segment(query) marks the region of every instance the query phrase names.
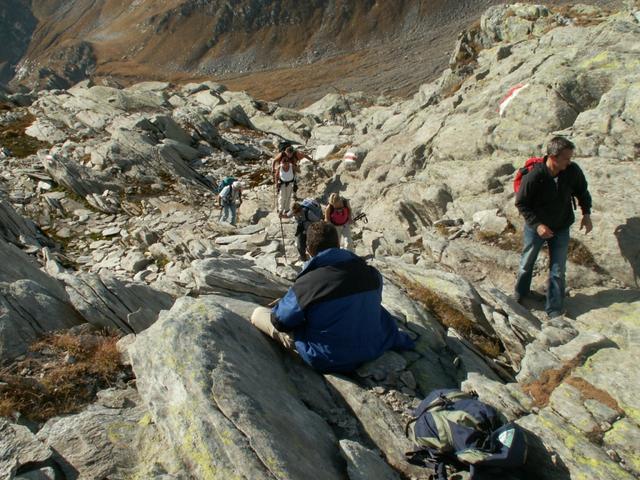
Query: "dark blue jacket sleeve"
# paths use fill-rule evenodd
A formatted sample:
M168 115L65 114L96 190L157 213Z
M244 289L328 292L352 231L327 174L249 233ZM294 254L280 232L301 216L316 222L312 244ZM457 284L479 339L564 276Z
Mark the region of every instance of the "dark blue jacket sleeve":
M284 297L273 308L271 314L271 321L273 325L278 331L287 332L293 330L300 325L305 322L305 318L304 313L300 307L298 300L292 288L290 288Z

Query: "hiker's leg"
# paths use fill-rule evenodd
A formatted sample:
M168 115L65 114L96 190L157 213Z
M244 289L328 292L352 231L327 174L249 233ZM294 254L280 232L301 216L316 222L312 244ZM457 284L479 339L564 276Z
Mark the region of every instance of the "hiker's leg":
M350 228L350 224L346 224L342 226L342 240L343 248L344 248L350 251L353 251L353 244L351 236Z
M531 284L534 266L540 250L545 240L541 238L533 228L525 224L523 239L524 244L519 267L518 275L515 286L515 293L522 298L529 293Z
M563 309L565 290L565 274L569 243L569 228L554 232L554 236L548 240L550 264L545 311L550 315L560 314Z
M341 226L333 224L336 231L338 235L338 244L341 248L342 246L342 230L343 226Z
M295 350L294 339L286 333L277 331L271 322L271 310L264 307L257 307L253 312L251 319L251 323L259 330L289 349Z
M235 226L236 224L236 219L237 207L235 203L231 203L229 206L230 216L230 223Z
M223 222L227 220L228 212L228 206L227 204L223 202L222 205L222 209L221 213L220 222Z
M303 232L296 236L296 245L300 258L303 262L306 258L306 234L307 233Z
M287 213L290 209L291 197L293 189L293 183L291 182L283 186L283 190L284 192L283 196L282 213Z
M285 184L280 184L278 191L278 196L277 205L278 213L279 215L283 213L284 199L286 191L287 185Z

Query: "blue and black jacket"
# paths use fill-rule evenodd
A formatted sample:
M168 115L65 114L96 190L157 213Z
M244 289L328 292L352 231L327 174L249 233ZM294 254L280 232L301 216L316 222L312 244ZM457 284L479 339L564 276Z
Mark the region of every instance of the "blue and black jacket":
M411 349L415 345L406 333L399 331L394 319L381 304L382 277L378 271L356 255L346 250L333 248L321 252L310 260L287 293L272 310L271 320L276 330L293 333L297 350L305 362L320 372L345 372L352 371L364 362L373 360L389 349Z
M583 215L591 213L592 200L588 188L588 184L583 172L577 164L572 163L564 170L560 172L555 181L547 165L543 162L534 166L530 172L523 176L521 185L516 196L516 206L529 226L535 230L539 224L544 224L554 231L569 227L575 220L571 197L575 195L581 208Z

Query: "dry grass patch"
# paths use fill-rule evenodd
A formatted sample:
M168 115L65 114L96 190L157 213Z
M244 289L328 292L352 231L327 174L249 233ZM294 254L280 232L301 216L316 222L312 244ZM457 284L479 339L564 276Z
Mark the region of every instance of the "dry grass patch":
M0 144L11 151L13 156L19 158L23 158L36 153L39 149L48 148L51 146L49 143L40 141L26 134L25 130L35 121L35 117L28 112L19 119L5 124L0 124Z
M573 376L566 379L565 383L569 384L580 391L583 398L597 401L607 406L621 415L624 413L616 400L607 392L596 387L589 382L582 378Z
M248 175L242 179L246 181L248 187L251 188L258 187L256 186L272 183L272 177L270 169L266 168L261 168L256 170L251 171Z
M598 25L607 20L607 17L613 14L613 11L608 9L602 9L602 16L596 12L592 13L575 13L575 7L571 5L558 6L552 10L555 13L567 18L571 19L574 25L582 27Z
M580 358L566 364L559 369L553 369L543 372L539 379L523 386L523 390L533 398L535 406L542 408L546 407L554 390L563 382L577 389L584 400L590 399L595 400L607 406L615 411L620 415L625 414L615 399L608 393L596 387L589 382L582 378L570 376L571 373L581 362ZM604 432L598 427L584 434L594 444L601 445L603 441Z
M579 364L579 358L566 364L558 369L550 369L543 372L538 379L523 386L523 391L531 396L534 401L535 406L542 408L548 405L550 397L553 392L564 380Z
M495 338L489 337L483 332L463 313L451 305L443 298L435 292L401 275L397 275L398 282L405 287L408 295L433 313L442 325L448 328L453 328L467 340L477 347L481 352L491 358L495 358L499 356L503 350L499 341Z
M444 224L440 223L435 225L435 229L438 233L440 235L444 237L448 237L450 232L449 231L449 227Z
M0 370L0 416L10 416L17 412L33 421L43 422L52 417L76 412L93 400L98 390L113 386L122 381L132 379L132 374L129 367L123 365L115 344L120 336L107 332L97 332L90 334L79 334L63 333L51 334L34 343L25 358Z
M583 363L584 357L578 357L560 368L547 370L540 375L539 379L523 386L523 390L532 397L536 406L542 408L548 405L550 396L559 385L564 382L579 390L584 398L595 400L622 414L623 412L615 399L608 393L594 386L587 381L579 377L570 376L574 369Z
M578 240L571 238L570 240L568 254L568 260L576 264L583 266L601 274L606 273L604 269L597 263L593 255L587 247Z
M448 98L452 96L460 90L466 78L465 78L454 82L444 88L441 92L442 99L443 98Z
M504 232L499 234L491 232L476 231L474 234L475 239L481 243L497 247L502 250L518 252L522 249L523 241L523 235L521 231L518 231L510 222Z

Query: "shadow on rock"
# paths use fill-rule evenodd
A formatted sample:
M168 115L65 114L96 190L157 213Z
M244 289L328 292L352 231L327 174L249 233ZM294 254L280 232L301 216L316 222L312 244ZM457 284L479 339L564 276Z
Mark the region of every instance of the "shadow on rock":
M339 174L332 179L327 182L326 187L322 196L322 198L325 202L328 201L329 196L331 193L344 191L346 189L346 185L342 181Z
M581 315L590 311L598 309L605 308L617 303L631 303L640 300L640 292L636 290L612 289L601 291L593 295L583 294L579 293L567 300L566 304L569 314L572 318L576 318Z
M537 480L541 479L550 480L570 480L571 476L569 470L558 455L548 451L540 438L529 430L524 429L527 436L528 450L527 460L524 466L521 470L522 476L518 477L522 480Z
M618 242L621 254L629 263L632 269L635 285L639 287L640 271L640 217L634 217L627 219L626 223L617 227L614 233Z

